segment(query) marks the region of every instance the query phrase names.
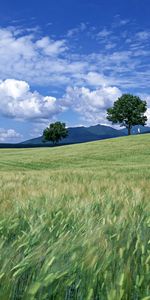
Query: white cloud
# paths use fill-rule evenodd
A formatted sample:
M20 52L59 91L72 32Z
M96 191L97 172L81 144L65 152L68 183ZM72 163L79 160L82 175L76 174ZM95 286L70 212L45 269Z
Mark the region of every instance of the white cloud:
M11 142L9 141L13 142L11 141L15 142L22 138L22 136L19 132L18 134L14 129L8 129L0 128L0 142Z
M20 120L29 120L41 123L40 128L46 124L50 120L54 120L57 116L57 115L65 110L71 109L78 113L81 116L82 120L90 122L96 121L105 123L105 112L108 107L112 105L113 101L117 99L121 95L121 91L116 87L112 87L107 85L105 78L100 76L96 73L91 73L88 74L86 79L91 86L99 86L99 88L93 90L86 87L68 87L64 96L60 99L56 99L55 97L47 96L43 96L35 91L31 92L29 84L26 82L13 79L8 79L0 82L0 114L6 117L13 118Z
M88 85L86 78L90 72L95 72L102 77L106 74L105 77L109 84L130 87L137 86L148 87L150 75L149 70L149 49L145 48L142 52L143 42L134 34L129 33L125 40L122 39L122 32L116 36L114 27L105 28L98 32L98 30L91 31L91 35L88 36L89 29L88 24L81 23L76 29L76 34L80 36L82 31L88 39L93 39L88 42L97 43L97 35L102 46L95 47L96 51L86 54L80 53L82 50L82 39L80 42L81 47L80 50L75 47L74 40L67 37L64 39L55 39L50 36L42 36L38 37L39 31L28 29L24 30L13 27L4 28L0 28L0 78L3 80L7 78L13 78L28 82L32 85L45 86L57 86L65 88L69 85L78 85L82 86L85 81ZM144 78L140 71L145 65L143 57L147 57L147 71L148 75ZM136 35L147 37L148 32L141 32ZM129 43L125 43L128 39ZM130 76L126 73L130 72ZM122 48L120 49L121 44Z
M75 59L72 60L70 55L67 55L68 48L66 39L57 39L55 40L47 36L37 38L37 36L34 32L30 33L19 30L13 27L7 28L0 28L0 78L3 79L12 77L20 80L24 80L32 84L45 85L68 84L71 80L74 73L78 72L82 72L88 67L88 63L86 62L79 61Z
M84 78L88 85L95 86L99 86L97 87L104 86L108 86L109 82L109 79L104 76L103 74L99 74L98 72L89 72L88 74L84 76Z
M130 21L129 19L122 19L120 15L118 14L114 16L114 21L112 25L114 27L121 27L126 25L131 22Z
M68 87L65 94L62 98L58 99L54 97L50 96L43 96L36 91L32 92L28 83L24 81L20 81L13 79L8 79L0 82L0 114L6 117L10 118L14 118L20 120L30 120L36 122L38 127L44 126L49 120L53 121L62 112L66 110L71 109L78 113L81 116L82 120L88 120L89 123L94 121L103 122L104 123L106 107L107 108L112 105L113 101L117 99L121 95L121 91L116 87L108 86L108 83L104 76L99 76L99 74L90 71L85 79L90 85L98 88L92 89L85 87L77 87L79 86L72 87Z
M10 117L11 118L15 118L23 120L28 119L32 120L35 119L47 119L51 118L56 115L61 111L61 108L57 101L55 97L47 96L43 96L36 92L31 92L29 86L27 82L13 79L8 79L0 82L0 113L4 116Z
M146 122L149 127L150 125L150 95L146 94L141 94L139 95L141 99L146 101L147 103L147 110L145 114L147 117L147 122Z
M50 56L57 56L57 55L62 53L68 49L66 45L66 41L65 40L61 40L55 41L51 39L48 37L45 37L41 38L42 39L36 41L35 46L36 44L37 49L39 49L43 50L44 54Z
M150 37L150 31L141 31L135 34L137 35L135 36L138 40L145 41L149 39Z
M149 87L150 81L150 70L149 66L150 62L147 56L149 52L148 48L142 49L143 42L137 42L134 38L147 38L147 33L141 32L133 35L133 40L130 33L125 37L124 44L120 45L123 41L121 31L120 40L116 38L113 27L109 28L105 28L99 32L94 28L93 34L97 40L97 33L101 42L101 46L96 46L94 51L88 54L82 53L71 44L71 39L54 39L48 36L38 36L36 30L21 30L15 27L7 28L0 28L0 79L0 114L11 118L15 118L23 120L30 119L40 123L44 120L53 119L66 108L70 108L79 113L82 118L94 120L104 120L105 110L120 94L122 88L128 92L127 89L133 88L145 88ZM57 99L51 96L44 96L36 91L31 91L28 81L30 85L47 86L54 86L60 88L63 94L67 86L71 86L67 91L65 95ZM79 30L68 35L84 33L87 39L88 25L83 23L76 28ZM126 43L127 38L131 41ZM5 79L7 78L16 78L14 79Z
M108 42L105 47L106 50L109 50L114 48L118 45L117 44L112 42Z
M80 32L84 32L86 30L87 26L86 24L82 22L81 24L80 22L80 25L76 27L69 30L68 29L67 36L68 38L69 36L69 38L74 36L80 33Z
M112 31L108 30L105 28L104 29L98 32L97 37L100 38L105 38L109 36L110 34L111 36Z
M116 100L120 95L121 97L121 91L116 87L107 86L103 87L100 88L95 90L90 90L89 88L81 87L73 87L75 88L69 87L67 88L66 93L63 97L62 101L65 106L66 104L66 107L70 107L75 111L80 114L80 115L82 119L83 120L89 124L95 122L106 123L106 109L112 105L115 99Z
M149 127L150 125L150 108L148 108L145 115L147 116L147 122L146 122Z
M89 24L82 23L69 31L65 38L54 38L51 36L43 36L37 28L27 28L26 30L14 27L4 28L0 28L0 115L19 120L30 120L34 123L33 136L40 134L50 121L55 121L61 113L66 109L75 111L80 117L79 122L85 125L96 123L106 124L106 110L121 94L121 90L128 92L132 88L138 91L142 88L149 88L150 82L149 38L150 36L149 31L123 31L118 28L127 24L128 20L123 20L118 16L116 19L116 25L107 26L100 31L94 27L89 28ZM51 87L58 88L58 99L50 95L44 96L29 87L34 85L46 87ZM12 129L7 130L1 129L0 134L0 141L19 138L19 134ZM148 95L144 95L141 99L146 99L150 108L150 99ZM92 43L88 49L82 43L82 39L88 43ZM148 125L150 125L150 111L149 107L147 111L148 121ZM77 39L81 47L76 47L75 40ZM64 94L64 96L60 96L60 92ZM14 79L5 79L7 78L16 78Z

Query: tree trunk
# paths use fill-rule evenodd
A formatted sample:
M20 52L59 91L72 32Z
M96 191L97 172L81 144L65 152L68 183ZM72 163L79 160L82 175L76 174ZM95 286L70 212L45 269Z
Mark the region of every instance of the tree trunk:
M128 129L128 135L131 135L131 126L129 124Z

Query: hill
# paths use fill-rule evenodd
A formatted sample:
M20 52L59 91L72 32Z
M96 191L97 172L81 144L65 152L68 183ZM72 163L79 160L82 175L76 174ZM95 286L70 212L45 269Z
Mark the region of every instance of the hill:
M127 134L127 129L123 128L118 130L113 128L109 126L102 125L98 125L87 127L78 127L68 128L69 133L68 137L59 142L59 145L63 145L72 144L82 143L99 140L113 138L117 137L126 136ZM9 143L0 143L0 148L21 148L40 147L46 147L52 145L52 143L50 142L43 142L43 137L41 136L39 137L24 141L20 143L15 144ZM150 132L150 127L144 126L146 127L140 126L134 126L132 129L132 134L138 134L138 128L140 128L140 132L141 134Z
M35 299L40 300L49 299L122 300L149 299L150 290L149 281L149 231L150 221L149 217L150 207L149 195L150 157L149 151L150 135L143 135L124 137L74 145L70 145L54 148L0 149L0 241L0 260L1 264L0 275L0 299Z
M86 142L99 140L112 138L117 137L119 137L127 135L127 129L124 128L119 130L112 128L113 127L98 124L98 125L87 127L78 127L68 128L68 130L69 134L67 138L63 139L59 144L62 145L69 144L73 144ZM43 143L43 137L42 136L22 142L20 145L24 145L43 146L50 145L53 143L49 142ZM134 126L132 130L132 134L137 134L138 132L138 128L140 128L141 133L146 133L150 132L150 127L136 126Z
M69 134L67 138L63 139L59 144L70 144L86 142L109 138L123 136L127 134L125 133L108 126L100 125L99 124L95 126L85 127L78 127L68 128L68 130ZM22 143L20 143L25 145L27 144L38 145L43 145L43 138L41 135L40 137L28 140ZM52 144L47 142L46 144Z

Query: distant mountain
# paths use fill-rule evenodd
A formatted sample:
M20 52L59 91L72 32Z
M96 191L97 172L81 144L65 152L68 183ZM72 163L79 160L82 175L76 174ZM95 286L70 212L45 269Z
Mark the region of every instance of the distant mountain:
M76 127L68 128L68 133L69 131L68 137L59 142L60 145L69 144L81 143L86 142L100 140L105 139L118 137L127 135L127 129L125 128L117 130L109 126L102 125L98 124L98 125L87 127ZM50 142L43 142L43 137L42 136L22 142L20 145L24 145L43 146L47 146L53 144ZM138 126L134 126L132 129L132 134L138 134L138 128L140 128L140 132L142 133L146 133L150 132L150 127Z
M121 136L125 136L127 134L119 130L115 129L109 126L99 125L95 125L97 126L83 127L78 127L68 128L68 133L69 131L68 137L67 137L61 141L60 142L59 144L68 144L81 143L86 142L99 140L104 139L117 137ZM52 144L51 142L47 142L43 143L43 137L42 136L22 142L21 144L24 145L30 144L31 145L48 145Z
M60 145L72 144L79 143L87 142L105 139L113 138L117 137L126 136L127 134L127 129L125 128L117 130L109 126L102 125L98 125L87 127L78 127L68 128L69 133L68 137L62 140L59 144ZM52 143L50 142L43 142L43 138L41 135L40 137L34 138L17 144L5 143L0 143L0 148L21 148L36 147L40 146L41 147L52 145ZM138 134L138 128L140 128L141 134L148 133L150 133L150 127L136 126L135 125L132 129L132 134Z

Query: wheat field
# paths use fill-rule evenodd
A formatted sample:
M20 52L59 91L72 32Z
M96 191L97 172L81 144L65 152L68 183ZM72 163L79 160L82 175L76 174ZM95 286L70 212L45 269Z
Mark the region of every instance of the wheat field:
M122 300L150 300L150 134L145 135L126 137L82 144L49 148L19 149L0 149L0 299L5 300L35 299L42 300Z

